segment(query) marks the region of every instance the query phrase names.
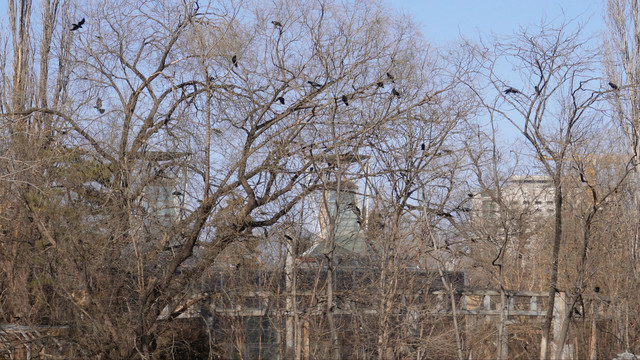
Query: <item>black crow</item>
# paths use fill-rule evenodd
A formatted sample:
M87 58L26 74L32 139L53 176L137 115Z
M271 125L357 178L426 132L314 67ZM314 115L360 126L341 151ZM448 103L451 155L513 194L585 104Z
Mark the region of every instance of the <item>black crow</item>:
M348 99L346 95L343 95L341 98L341 99L347 107L348 105L349 107Z
M536 85L534 88L537 95L540 95L540 90L538 86Z
M316 82L312 81L308 81L306 82L315 88L321 88L322 86L322 85Z
M614 83L612 82L610 82L608 83L611 88L615 90L618 90L618 86Z
M573 308L573 313L578 316L581 316L582 315L578 308L573 307L575 308Z
M238 56L234 55L231 60L233 65L236 67L238 67L237 57Z
M356 215L358 224L359 223L360 225L362 221L362 213L358 206L354 203L349 203L347 206L348 210L349 209Z
M104 110L106 109L102 108L102 99L98 97L96 101L96 105L93 107L95 108L100 112L98 113L102 114L106 111Z
M394 82L394 76L392 76L388 71L386 74L389 79L393 82Z
M278 101L282 104L284 105L285 103L285 99L282 97L278 97L277 100Z
M519 94L520 92L520 91L511 87L508 87L505 91L504 89L504 93L507 94L511 93L515 94Z
M400 93L394 88L392 90L392 94L395 96L400 97Z
M594 292L599 293L600 292L600 288L601 287L597 286L595 287L594 288Z
M352 209L355 214L359 217L361 216L361 211L358 206L353 205L353 209Z
M421 145L421 149L423 152L426 148L425 144L423 142Z
M377 86L383 88L384 88L384 83L382 82L377 82Z
M282 24L278 21L271 21L271 22L274 26L275 27L282 27Z
M176 191L172 192L172 195L175 196L182 196L183 194L183 193L179 191Z
M72 24L71 31L74 31L79 29L82 28L82 27L85 22L85 18L83 18L76 24Z

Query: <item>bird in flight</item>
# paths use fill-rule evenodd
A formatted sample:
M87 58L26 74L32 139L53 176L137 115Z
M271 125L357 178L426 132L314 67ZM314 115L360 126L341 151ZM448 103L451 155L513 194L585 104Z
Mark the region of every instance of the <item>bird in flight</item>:
M341 99L346 106L349 106L348 99L346 95L343 95L341 98Z
M234 55L231 60L233 65L237 68L238 66L237 56L235 55Z
M85 22L85 18L82 18L78 23L74 24L72 24L71 31L74 31L79 29L82 28L82 27Z
M271 21L271 22L274 26L275 27L282 27L282 24L278 21Z
M505 91L504 89L504 93L507 94L513 93L514 94L519 94L520 92L520 91L511 87L508 87Z
M282 97L278 97L277 99L280 103L284 105L285 103L285 99Z
M392 90L392 95L399 97L400 97L400 93L394 88Z
M618 88L617 84L613 83L614 82L610 82L608 83L611 88L615 90L618 90Z
M316 82L312 81L307 81L307 83L309 83L312 87L317 88L318 88L318 89L322 87L322 85Z
M102 114L106 111L104 110L106 109L102 108L102 99L98 97L96 101L96 105L93 107L95 108L100 112L98 113Z

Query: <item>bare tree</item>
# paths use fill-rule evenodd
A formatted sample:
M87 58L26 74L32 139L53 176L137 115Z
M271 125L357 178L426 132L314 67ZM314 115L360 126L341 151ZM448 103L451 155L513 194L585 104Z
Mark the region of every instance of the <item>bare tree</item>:
M397 119L413 120L429 108L434 95L450 86L424 82L428 76L415 45L419 43L413 25L385 14L380 5L357 1L346 5L331 2L274 4L257 12L251 4L180 2L122 3L116 8L102 1L85 8L82 4L45 2L42 33L30 34L30 1L11 8L14 19L11 76L3 76L2 89L11 102L2 105L2 119L11 129L1 145L12 150L3 162L4 217L2 245L13 249L3 265L17 292L3 293L2 302L50 309L48 314L11 308L5 317L27 317L26 323L68 323L89 335L74 337L77 357L151 358L157 350L158 338L192 304L195 283L232 243L255 249L253 229L273 227L306 196L329 185L320 175L336 164L318 159L360 147L365 139ZM34 278L41 294L38 304L22 301L36 290L29 290ZM40 59L37 83L28 80L36 71L29 65ZM42 44L36 55L28 53L37 40ZM334 357L338 357L333 329ZM14 227L9 217L21 220ZM57 59L58 69L48 71Z
M637 36L640 32L640 15L637 2L612 0L606 2L606 19L607 29L604 36L605 51L603 53L603 61L605 80L612 84L606 100L610 102L612 109L612 115L626 136L624 143L627 148L621 152L633 155L632 162L635 174L634 180L630 185L637 190L630 190L633 197L633 228L629 236L630 241L625 246L630 262L637 263L638 257L640 224L637 215L640 210L640 201L637 188L640 183L640 166L638 161L640 132L640 115L638 111L638 84L640 72L638 53L640 46L640 40ZM620 306L624 309L617 312L622 318L617 321L623 324L620 338L623 344L621 350L629 351L632 347L634 340L630 339L629 333L638 332L628 329L638 322L631 319L628 309L637 307L636 296L627 297L623 295ZM627 269L624 284L614 293L622 295L628 292L624 289L637 287L639 279L638 268Z
M498 42L490 48L478 49L476 54L485 61L483 68L489 86L477 91L484 103L491 116L512 124L524 138L535 156L539 159L542 169L553 180L555 218L554 233L552 242L551 267L548 274L548 307L543 329L540 358L547 359L555 295L558 290L559 257L563 236L563 190L569 157L577 142L591 126L598 116L597 101L606 89L590 70L595 61L595 52L591 51L580 37L580 31L569 32L567 23L556 27L545 27L536 32L524 31L508 42ZM501 78L496 68L499 61L505 61L513 66L521 75L523 81ZM556 356L560 356L562 349L557 349Z

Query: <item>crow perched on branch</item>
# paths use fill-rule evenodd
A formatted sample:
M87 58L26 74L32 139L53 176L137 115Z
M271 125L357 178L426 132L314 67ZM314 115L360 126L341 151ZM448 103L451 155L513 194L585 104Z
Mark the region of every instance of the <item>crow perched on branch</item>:
M309 84L313 87L318 89L322 87L322 85L316 82L312 81L307 81L308 85Z
M618 85L612 82L608 82L608 84L612 89L617 90L620 88L617 86Z
M282 104L284 105L285 103L285 99L282 97L278 97L277 100L278 101Z
M392 75L388 72L386 74L389 79L393 82L395 82L394 80L394 76Z
M353 203L349 203L348 205L347 203L347 208L351 210L356 216L356 220L359 225L362 225L363 220L362 215L362 213L360 209L357 205Z
M238 66L237 57L238 56L234 55L231 60L233 65L237 68Z
M78 23L74 24L72 24L71 31L74 31L79 29L82 28L82 27L85 22L85 18L82 18Z
M346 106L349 106L348 99L346 95L343 95L341 98L341 99Z
M282 24L278 21L271 21L271 22L274 26L275 27L282 27Z
M384 83L382 82L377 82L377 86L381 88L384 88Z
M392 90L392 95L399 97L400 97L400 93L394 88Z

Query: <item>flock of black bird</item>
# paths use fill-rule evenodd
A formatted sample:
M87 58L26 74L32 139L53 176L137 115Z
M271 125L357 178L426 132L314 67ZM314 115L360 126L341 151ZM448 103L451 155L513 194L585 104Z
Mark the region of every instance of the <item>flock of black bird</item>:
M82 28L85 23L85 18L83 18L76 23L72 24L70 31L75 31ZM106 111L102 106L102 99L98 97L96 101L96 105L94 107L101 115ZM321 89L324 85L318 83L314 81L308 81L306 82L316 89ZM234 67L238 68L238 59L237 55L233 55L231 62ZM349 106L349 100L346 95L342 95L341 99L343 103L347 106ZM393 83L395 83L395 77L387 71L386 75L389 80ZM274 20L270 22L277 28L282 28L282 23ZM394 87L392 90L392 96L400 97L401 95ZM276 100L280 102L283 106L285 103L284 97L278 97ZM377 87L384 88L384 82L381 81L376 83ZM510 88L505 91L505 93L513 92L517 93L518 91L514 89ZM210 81L214 81L214 78L210 76ZM608 83L613 87L614 86L612 83Z
M76 23L72 24L70 31L75 31L82 28L85 23L85 18L83 18ZM512 87L507 87L504 91L505 94L512 94L516 95L521 93L519 90ZM98 97L95 108L102 114L106 111L102 107L102 100ZM325 86L314 81L307 81L308 84L317 89L323 88L321 87ZM231 61L233 66L238 67L238 60L237 55L233 55ZM387 71L386 76L392 83L395 83L395 77ZM618 85L612 82L608 82L608 84L614 91L619 89ZM282 24L278 21L275 20L270 22L277 28L282 28ZM342 95L341 100L347 106L349 106L347 95ZM400 97L401 95L394 87L391 92L393 96ZM284 105L286 100L282 97L278 97L277 101ZM384 88L384 82L381 81L376 84L378 88ZM536 94L540 95L540 90L536 84L535 89Z
M521 93L520 91L514 88L509 86L503 92L506 94L512 94L516 95ZM618 85L612 82L608 82L608 85L614 90L619 90L619 89ZM541 91L539 87L537 85L534 87L536 95L540 95Z
M306 82L315 89L320 89L325 85L314 81L310 80ZM271 22L275 28L279 28L282 32L282 23L276 20L271 21ZM349 99L346 95L342 95L340 99L347 106L349 106ZM395 83L395 78L391 73L387 72L386 75L389 80L393 83ZM238 63L236 54L231 59L233 66L238 67ZM391 92L393 96L398 97L402 95L394 87ZM283 105L285 104L285 100L282 96L275 99ZM375 84L380 88L384 88L384 82L380 81Z

